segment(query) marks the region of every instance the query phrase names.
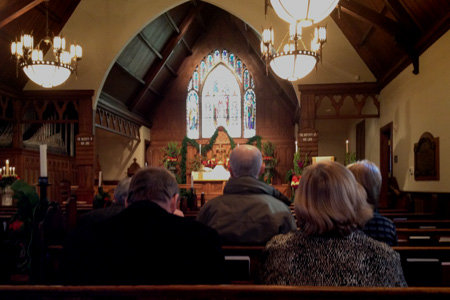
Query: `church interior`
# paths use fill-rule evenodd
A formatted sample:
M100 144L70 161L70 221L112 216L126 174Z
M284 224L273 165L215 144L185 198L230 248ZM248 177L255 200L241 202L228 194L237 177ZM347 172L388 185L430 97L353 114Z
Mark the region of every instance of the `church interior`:
M389 0L340 0L323 20L314 25L326 27L326 40L321 43L310 72L301 77L283 79L274 70L272 63L289 37L289 24L278 16L268 0L227 1L209 0L128 0L124 1L98 0L17 0L0 2L0 164L3 181L9 176L18 176L29 185L37 186L40 196L59 203L66 211L71 198L76 206L67 219L74 223L80 211L91 210L98 193L112 193L120 180L147 166L159 166L172 169L181 189L194 188L201 204L221 194L227 178L226 169L230 153L238 145L253 144L261 149L266 166L262 179L292 197L292 174L298 159L303 163L330 158L345 165L365 158L378 166L382 175L380 206L388 214L408 214L450 222L450 170L450 157L444 156L450 148L449 120L450 42L450 2L445 0L417 1ZM75 53L75 65L65 83L52 87L41 87L27 76L19 54L12 54L11 45L24 34L33 34L35 47L45 35L65 37L67 43L82 46L82 53ZM442 261L449 261L450 229L439 228L442 242L431 246L441 247ZM6 222L15 211L10 200L4 200L8 192L2 185L1 219ZM447 263L439 266L439 286L450 286L450 270ZM300 41L307 49L315 31L311 28L304 28ZM263 29L273 28L273 47L263 40ZM184 207L185 216L195 215L195 209ZM51 59L51 50L43 58Z

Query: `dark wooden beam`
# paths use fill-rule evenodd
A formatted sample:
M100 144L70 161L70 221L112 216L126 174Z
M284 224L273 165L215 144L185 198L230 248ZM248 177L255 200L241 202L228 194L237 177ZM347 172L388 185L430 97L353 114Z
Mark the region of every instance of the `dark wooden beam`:
M177 77L178 77L178 73L172 68L173 67L168 64L165 64L165 66L169 71L172 75L172 76Z
M186 50L187 51L189 56L192 55L193 51L192 53L192 48L188 45L184 37L181 41L183 44Z
M368 30L365 33L359 43L360 48L361 47L369 40L375 29L375 27L374 26L370 26ZM382 11L381 10L380 14L385 15L386 11L387 11L387 7L385 6L383 6Z
M137 81L142 84L145 84L145 82L125 66L117 60L115 63L116 64L127 74L131 77Z
M340 1L339 4L341 8L341 11L358 19L369 23L377 27L386 31L390 34L394 36L402 32L401 26L396 22L391 19L380 14L371 9L352 0L345 1Z
M12 21L21 16L38 5L45 1L46 0L36 0L31 3L27 5L21 9L14 13L8 17L7 17L0 22L0 28L1 28Z
M397 20L399 22L406 28L410 31L416 31L421 30L419 31L424 32L424 29L422 25L418 21L413 19L413 18L408 12L399 0L385 0L385 4L386 6L391 12Z
M132 100L129 105L129 109L132 110L144 99L147 92L153 81L164 66L168 60L173 51L175 47L185 35L187 31L194 21L198 13L204 5L202 1L197 7L193 7L189 12L183 21L180 26L180 33L172 37L165 46L162 52L162 58L156 65L152 66L144 77L145 85L139 93L137 97Z

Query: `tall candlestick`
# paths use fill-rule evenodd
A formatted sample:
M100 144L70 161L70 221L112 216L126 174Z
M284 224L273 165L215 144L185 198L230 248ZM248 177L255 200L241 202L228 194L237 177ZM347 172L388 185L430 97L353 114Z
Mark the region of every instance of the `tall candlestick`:
M346 140L346 154L350 153L349 152L349 140Z
M194 177L191 171L191 186L192 190L194 186Z
M101 187L102 185L102 171L99 171L98 183L98 187Z
M9 160L6 160L5 165L6 165L5 172L6 170L5 175L8 176L9 174Z
M15 167L12 167L12 175L15 175Z
M45 144L41 144L40 147L40 177L47 177L47 145Z
M295 152L298 152L298 143L296 139L295 144Z
M202 146L203 145L199 144L199 153L201 156L201 152Z

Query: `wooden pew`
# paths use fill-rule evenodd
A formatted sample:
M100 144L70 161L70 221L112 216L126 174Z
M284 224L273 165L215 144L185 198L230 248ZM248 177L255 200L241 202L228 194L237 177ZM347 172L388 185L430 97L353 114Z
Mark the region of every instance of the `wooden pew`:
M407 228L414 229L412 228L421 229L433 229L446 228L450 228L450 220L394 220L394 225L395 223L396 228Z
M443 246L450 245L450 228L432 229L421 229L401 228L397 228L396 231L397 231L398 241L399 246L414 246L412 245L421 246Z
M251 285L185 285L133 286L53 286L27 285L21 286L1 285L0 290L0 299L41 299L52 300L77 299L81 298L85 300L94 299L162 299L166 300L177 299L262 299L302 300L321 299L356 299L377 300L381 298L385 300L401 300L405 299L426 300L450 299L450 288L428 288L424 287L406 288L362 287L324 287L302 286L273 286Z
M382 213L382 215L394 221L399 220L423 220L428 219L426 220L433 219L438 219L437 215L433 213Z

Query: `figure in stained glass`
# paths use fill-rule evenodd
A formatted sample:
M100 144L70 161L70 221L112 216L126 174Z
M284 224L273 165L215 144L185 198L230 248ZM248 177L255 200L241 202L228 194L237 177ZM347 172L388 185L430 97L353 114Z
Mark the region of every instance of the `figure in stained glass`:
M254 90L250 89L245 93L244 98L244 109L245 113L244 124L244 130L253 131L256 129L255 123L256 113L256 106L255 95Z

